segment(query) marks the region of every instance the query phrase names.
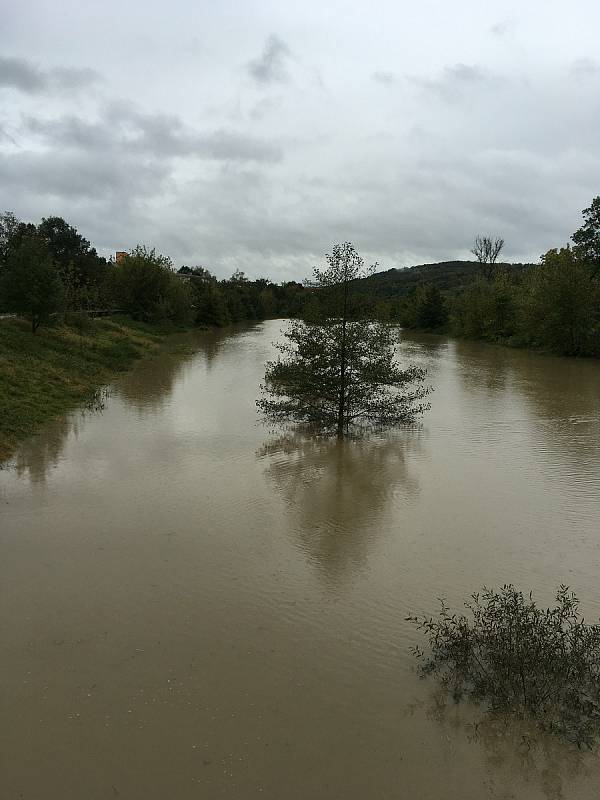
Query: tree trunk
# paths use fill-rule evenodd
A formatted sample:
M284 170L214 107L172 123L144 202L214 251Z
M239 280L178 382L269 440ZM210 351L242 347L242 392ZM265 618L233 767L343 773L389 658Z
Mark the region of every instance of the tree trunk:
M345 418L346 366L346 320L343 318L342 327L342 340L340 366L340 386L338 400L338 411L337 434L338 439L344 438Z
M340 359L340 385L338 399L338 408L337 439L343 439L345 430L345 411L346 389L346 337L347 315L348 283L347 274L345 274L344 285L343 305L342 328L342 337Z

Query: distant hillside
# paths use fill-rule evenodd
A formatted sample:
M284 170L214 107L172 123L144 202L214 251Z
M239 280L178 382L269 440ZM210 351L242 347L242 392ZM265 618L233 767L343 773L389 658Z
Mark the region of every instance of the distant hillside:
M408 293L412 288L425 283L436 285L441 291L456 290L461 288L472 282L480 271L481 265L474 261L450 261L419 265L403 269L391 269L384 272L376 273L355 283L355 287L358 291L381 297L397 297ZM512 264L504 263L497 266L514 271L522 271L531 265L525 264Z

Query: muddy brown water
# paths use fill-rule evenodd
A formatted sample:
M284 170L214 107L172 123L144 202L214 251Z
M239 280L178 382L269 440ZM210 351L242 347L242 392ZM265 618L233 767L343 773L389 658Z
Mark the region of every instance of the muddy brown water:
M403 619L409 613L434 611L441 594L455 605L480 586L513 582L548 603L557 584L566 582L580 595L587 617L600 617L600 363L562 359L430 336L405 336L400 357L426 366L436 391L422 427L342 445L275 431L258 424L254 404L264 367L282 323L271 322L226 332L197 334L117 380L101 412L74 413L25 444L0 473L0 688L1 694L0 795L3 799L60 800L231 798L458 799L599 798L600 760L550 739L534 739L523 727L486 723L477 708L442 704L432 681L418 680L409 649L420 637Z

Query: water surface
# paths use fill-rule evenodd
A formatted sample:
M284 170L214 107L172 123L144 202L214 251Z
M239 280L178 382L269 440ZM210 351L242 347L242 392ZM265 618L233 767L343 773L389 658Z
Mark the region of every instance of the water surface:
M565 581L581 596L587 617L600 617L600 363L562 359L430 336L407 335L400 348L400 357L426 367L435 392L423 427L341 445L259 425L254 402L280 321L235 330L182 337L168 352L140 364L113 386L102 413L71 414L22 446L13 463L0 472L1 797L29 800L211 798L369 798L470 799L597 798L600 792L600 762L550 739L532 742L527 729L484 724L476 708L441 704L433 683L417 679L409 649L420 637L403 621L407 614L435 611L439 595L456 604L480 586L512 582L549 603L558 584Z

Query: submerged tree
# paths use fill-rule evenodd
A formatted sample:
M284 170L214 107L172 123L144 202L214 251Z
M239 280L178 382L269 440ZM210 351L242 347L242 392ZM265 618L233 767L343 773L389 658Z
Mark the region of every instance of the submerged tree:
M487 590L472 595L471 600L465 603L468 615L452 613L443 601L438 617L407 617L429 638L430 652L427 657L419 647L413 648L415 655L422 660L422 674L434 673L457 701L465 694L484 704L493 712L532 718L544 730L561 735L577 743L591 746L600 737L600 625L586 623L581 615L577 598L564 586L559 587L554 608L539 608L530 594L527 598L510 584L497 591Z
M343 437L355 429L378 428L410 422L429 407L423 401L430 389L422 385L425 376L424 371L415 366L402 369L395 360L395 330L379 321L369 320L352 314L351 282L363 276L363 261L349 242L334 247L331 255L327 255L328 268L314 271L314 285L318 300L314 305L309 322L293 321L285 334L285 341L276 346L282 356L267 364L263 397L257 401L258 408L271 418L306 423L319 432Z

